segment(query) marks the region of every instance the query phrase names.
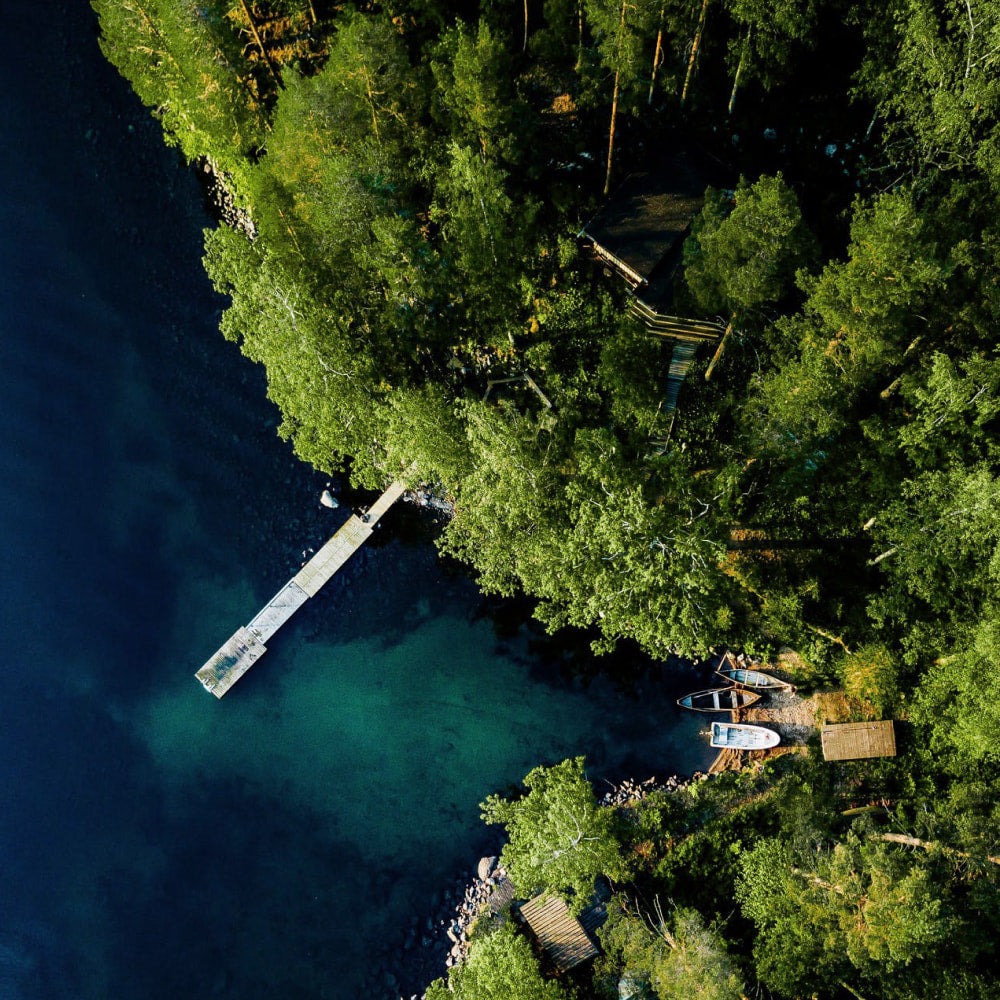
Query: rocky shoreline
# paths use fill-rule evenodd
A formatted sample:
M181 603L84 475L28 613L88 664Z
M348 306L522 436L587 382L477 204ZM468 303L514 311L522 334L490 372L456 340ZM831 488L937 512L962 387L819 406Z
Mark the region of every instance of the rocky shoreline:
M242 231L252 242L257 236L257 228L248 210L238 205L224 173L211 157L205 157L197 162L201 172L199 178L202 182L212 215L219 221L235 230Z
M487 906L491 896L508 874L495 856L481 858L476 871L467 871L429 902L430 915L412 917L393 971L388 968L373 972L364 983L364 996L386 1000L423 1000L425 988L434 980L447 975L449 969L467 958L469 933L477 917ZM674 775L662 780L652 777L642 781L626 779L614 785L599 799L600 805L608 807L623 807L637 803L653 792L676 793L716 776L710 773L696 772L688 778Z
M403 496L404 501L425 509L429 510L438 516L448 519L454 516L455 511L454 504L445 496L437 492L434 487L424 484L418 488L407 492Z

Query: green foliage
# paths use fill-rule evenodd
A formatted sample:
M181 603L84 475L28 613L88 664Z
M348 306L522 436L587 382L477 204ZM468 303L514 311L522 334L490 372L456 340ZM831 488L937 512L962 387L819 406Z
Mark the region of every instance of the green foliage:
M330 311L303 280L287 270L258 243L252 243L241 233L222 227L206 233L206 268L218 292L231 296L233 302L223 315L221 330L227 338L239 343L244 354L267 367L269 376L268 393L284 417L278 433L293 439L298 455L320 468L332 471L339 456L372 461L372 473L359 466L359 478L371 480L374 468L386 468L383 454L372 451L372 442L382 439L377 376L363 350L359 350L350 332L336 326Z
M651 338L639 324L629 324L605 341L601 352L598 377L610 397L612 414L622 426L634 425L647 434L653 429L663 397L671 345L660 338Z
M512 332L512 307L516 310L518 303L516 277L529 233L531 206L516 207L506 191L506 176L500 168L470 148L452 142L448 150L447 170L440 177L432 216L441 226L444 241L443 252L446 262L462 276L464 292L478 307L478 320L490 319L482 331L492 343L499 345L509 341Z
M871 206L856 204L851 224L851 241L846 262L830 263L817 278L803 282L810 296L806 311L819 316L849 352L852 363L870 367L881 362L886 351L902 349L907 334L912 340L912 313L921 309L929 294L942 286L950 267L942 257L932 229L909 194L903 192L880 196Z
M293 227L297 253L308 238L311 257L343 281L346 273L377 258L371 246L394 238L398 230L386 229L386 217L396 218L401 192L407 181L407 158L416 98L407 55L397 32L387 20L355 15L341 20L326 64L316 76L291 75L274 109L274 125L267 144L268 154L258 170L286 191L290 211L297 221ZM273 218L275 195L262 193L258 201L265 211L266 231L272 238L283 239L289 225L289 217Z
M1000 177L1000 133L997 123L1000 106L1000 87L996 71L996 54L1000 39L1000 12L991 0L970 0L966 3L942 3L935 0L897 0L891 6L892 20L880 16L870 24L871 46L860 76L861 89L877 101L891 136L909 140L914 172L981 169L995 186ZM892 145L897 162L905 146L898 142Z
M398 391L392 395L388 419L386 448L390 458L390 464L402 467L415 463L417 480L424 482L440 482L453 491L471 471L471 459L459 412L454 403L435 385L426 385L417 389Z
M899 668L891 651L884 644L867 644L845 657L839 666L845 692L848 696L869 705L872 718L883 718L895 703L899 692Z
M427 1000L564 1000L568 994L555 981L543 979L538 963L526 938L517 932L510 922L476 937L471 946L468 961L450 971L447 985L440 979L430 985L426 994Z
M756 77L768 88L778 83L788 70L799 45L815 46L815 39L810 33L814 26L817 4L812 0L727 0L726 6L731 17L740 27L739 35L730 42L730 62L734 69L742 58L745 78Z
M480 147L484 157L516 157L517 150L512 126L517 104L513 90L509 52L485 21L480 21L475 35L461 21L443 34L431 66L436 85L434 105L450 133L460 145Z
M881 196L871 205L855 204L847 260L831 262L815 278L800 274L800 284L808 296L803 315L782 320L778 325L779 341L786 346L798 341L798 353L785 346L776 371L758 376L756 405L747 412L758 447L796 453L800 461L816 463L815 449L828 447L832 436L852 430L852 409L863 393L892 381L886 373L902 362L927 318L921 318L931 296L942 289L952 269L940 251L931 228L907 192Z
M179 147L187 159L209 156L228 172L239 175L247 158L263 144L264 113L258 98L248 86L250 71L233 36L232 28L217 4L198 5L192 0L91 0L100 19L102 52L130 82L143 103L152 109L162 123L167 141Z
M966 763L976 764L1000 759L1000 680L995 665L1000 657L1000 617L991 606L972 633L968 644L963 643L960 649L929 667L918 689L917 716L932 732L937 745L956 754Z
M968 468L937 469L901 483L899 498L890 502L876 531L877 547L891 553L881 563L890 585L883 597L879 613L914 615L913 600L919 601L938 617L963 625L974 621L983 602L994 594L1000 571L1000 484L992 468L984 464Z
M707 190L705 205L684 248L685 278L696 307L704 314L733 310L747 311L782 297L797 269L805 263L814 251L814 241L802 219L796 196L779 174L774 177L762 177L751 186L742 180L733 197L731 211L725 193L711 189Z
M714 929L707 927L696 909L677 909L666 920L657 902L651 914L641 914L630 908L627 899L616 897L609 905L609 920L599 934L607 956L603 972L597 975L607 978L618 978L637 984L648 984L653 995L661 1000L683 1000L695 996L709 1000L739 1000L745 989L741 976L727 952L724 941Z
M596 48L603 66L612 73L620 73L620 85L627 89L638 75L642 42L647 29L650 4L629 4L625 7L623 20L623 5L617 0L584 0L583 12L596 44Z
M588 903L596 876L603 875L616 880L626 876L626 868L620 853L612 812L597 805L592 788L583 774L584 757L567 760L550 768L537 767L524 778L528 794L509 802L493 794L482 803L483 819L488 823L505 825L508 840L501 857L519 891L527 895L540 888L562 893L571 890L570 906L578 912Z
M884 975L929 955L947 937L953 926L939 888L923 858L905 860L882 845L863 843L852 836L827 852L798 859L779 841L765 841L744 857L736 894L745 915L757 925L758 935L754 950L758 972L765 983L785 995L794 995L804 989L828 987L845 977Z
M969 463L988 456L994 447L990 424L1000 413L1000 364L995 359L977 355L957 360L937 350L932 356L929 368L922 379L910 378L902 390L913 411L910 418L898 431L899 440L910 461L919 468L940 468L959 461Z

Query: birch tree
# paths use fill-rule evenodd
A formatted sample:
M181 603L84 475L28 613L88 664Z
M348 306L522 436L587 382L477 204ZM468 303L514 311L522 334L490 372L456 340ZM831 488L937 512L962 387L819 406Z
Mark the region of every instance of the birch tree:
M620 103L628 96L640 73L640 57L646 13L646 5L626 0L586 0L585 10L592 34L595 39L602 66L613 75L613 81L607 162L604 189L605 196L610 190L614 149Z
M721 935L713 928L707 926L697 910L682 908L666 914L658 896L646 911L625 896L617 896L608 904L609 919L599 933L610 964L621 978L638 986L646 985L658 1000L741 1000L745 988L737 967L728 953Z
M1000 178L1000 7L992 0L894 0L887 17L881 12L869 22L869 52L859 76L861 92L875 99L889 138L886 170L898 171L900 165L916 174L930 177L942 171L982 170L995 186Z
M597 805L592 786L584 775L584 757L577 757L551 767L537 767L526 776L523 783L528 791L521 799L507 800L493 794L481 804L484 822L505 825L508 840L503 849L502 860L519 892L526 895L540 888L569 895L570 908L578 912L586 906L596 877L602 874L614 880L624 878L627 872L615 830L613 812Z
M780 80L789 66L796 48L811 44L816 12L815 0L727 0L728 11L737 27L737 33L729 45L730 63L734 68L733 84L728 110L732 114L739 86L751 79L757 79L767 90Z
M558 982L543 978L538 961L527 938L508 922L473 939L467 961L454 967L449 974L447 985L442 979L432 983L426 994L426 1000L566 1000L568 994Z
M102 51L126 78L139 96L161 122L167 143L178 147L188 160L208 155L230 174L241 175L247 160L262 147L267 119L254 93L247 87L252 70L233 41L231 28L223 17L188 0L91 0L100 19Z

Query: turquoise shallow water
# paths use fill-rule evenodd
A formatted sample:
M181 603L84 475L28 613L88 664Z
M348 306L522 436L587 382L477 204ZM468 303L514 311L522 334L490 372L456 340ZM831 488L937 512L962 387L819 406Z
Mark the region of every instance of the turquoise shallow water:
M190 675L236 626L244 622L337 522L315 504L325 479L300 465L277 438L259 374L214 331L219 307L200 270L200 228L206 224L198 190L97 51L89 7L77 1L28 7L11 25L10 57L1 62L0 147L0 587L0 797L0 996L3 1000L350 997L373 967L393 969L404 930L442 884L473 864L491 835L479 825L477 802L539 763L587 752L595 777L695 770L710 759L696 717L680 718L670 700L687 681L648 682L643 699L623 698L608 683L565 680L559 665L591 666L523 631L499 634L470 581L439 563L427 541L412 542L413 515L393 511L378 544L369 547L288 627L266 656L222 703L204 693Z

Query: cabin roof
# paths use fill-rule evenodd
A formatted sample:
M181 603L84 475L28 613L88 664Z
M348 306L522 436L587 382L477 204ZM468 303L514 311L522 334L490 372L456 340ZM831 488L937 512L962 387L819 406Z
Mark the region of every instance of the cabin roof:
M591 243L597 253L632 285L645 284L657 266L686 234L694 217L701 209L706 185L702 176L688 161L674 156L655 169L634 173L627 177L597 214L581 230L580 236Z
M587 935L581 923L570 914L564 901L557 896L542 895L520 905L520 913L537 939L540 946L546 953L558 972L564 972L599 954L598 949Z
M895 734L892 719L883 721L823 725L821 734L823 753L826 760L846 760L896 756Z

